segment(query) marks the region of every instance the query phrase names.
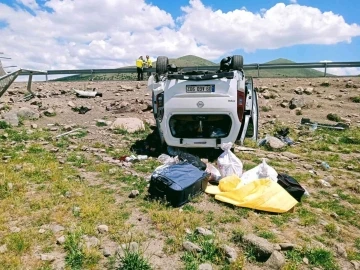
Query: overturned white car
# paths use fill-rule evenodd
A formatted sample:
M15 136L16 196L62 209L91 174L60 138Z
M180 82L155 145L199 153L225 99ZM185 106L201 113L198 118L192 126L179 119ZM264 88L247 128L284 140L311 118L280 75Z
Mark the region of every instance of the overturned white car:
M152 92L153 106L153 111L160 137L163 144L175 147L198 148L218 148L222 143L238 141L242 144L246 136L257 140L258 130L258 109L257 94L253 86L252 78L245 79L245 74L243 70L243 57L239 55L225 58L221 61L219 70L215 72L205 71L193 71L179 70L175 65L170 65L167 57L161 56L157 58L156 73L149 78L148 87Z

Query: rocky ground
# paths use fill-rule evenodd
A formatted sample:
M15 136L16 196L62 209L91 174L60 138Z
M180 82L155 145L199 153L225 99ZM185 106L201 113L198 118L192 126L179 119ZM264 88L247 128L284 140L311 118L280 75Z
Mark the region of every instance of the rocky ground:
M243 161L245 171L257 165L264 159L279 172L285 172L298 180L310 193L291 213L276 215L231 206L218 202L211 196L203 194L181 208L175 209L146 199L148 181L153 170L159 165L156 137L152 136L154 122L151 110L151 95L144 82L115 81L111 82L37 82L32 85L38 97L26 100L26 83L14 83L0 101L0 158L0 268L11 269L116 269L123 263L148 261L153 269L360 269L360 141L360 78L314 78L310 79L255 79L254 83L259 92L260 136L273 135L276 128L289 127L290 136L296 143L290 147L278 142L260 147L248 140L245 145L253 149L235 147L235 153ZM321 123L335 124L334 120L346 123L351 129L343 131L316 130L312 132L306 127L299 125L302 117ZM78 98L73 89L98 91L103 95L92 98ZM130 163L124 158L138 154L149 154L149 158ZM125 124L130 130L114 125L127 119ZM134 127L143 127L143 131L131 132ZM321 167L325 161L331 168ZM137 256L129 256L132 250Z

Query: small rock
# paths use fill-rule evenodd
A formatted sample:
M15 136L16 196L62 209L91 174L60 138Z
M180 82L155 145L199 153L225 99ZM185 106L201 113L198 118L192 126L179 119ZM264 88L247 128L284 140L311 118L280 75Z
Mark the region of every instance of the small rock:
M21 107L17 113L18 117L23 118L21 119L31 120L35 120L39 119L40 115L39 113L31 109L26 107Z
M341 257L346 258L347 258L347 254L346 249L340 244L339 243L335 244L335 245L337 252Z
M290 101L290 106L289 104L290 109L302 108L303 107L307 104L306 103L303 97L295 97L297 98L292 98Z
M197 233L202 235L207 236L213 235L213 232L207 229L201 227L197 227L196 230Z
M283 142L279 139L275 137L271 136L270 135L268 142L267 142L269 146L273 149L280 149L284 147L285 147L285 143Z
M183 248L188 251L193 252L201 252L202 250L202 248L195 244L189 241L185 241L184 243L183 241Z
M62 236L58 238L57 237L56 244L61 245L65 243L65 236Z
M132 133L139 130L145 130L144 122L141 120L137 118L117 118L112 124L110 128L111 129L121 128L126 130L127 132Z
M212 266L210 265L212 264L207 263L203 263L200 265L199 266L198 270L213 270Z
M308 164L304 164L303 167L307 170L313 170L313 166Z
M271 94L270 91L266 90L263 92L262 91L262 96L266 99L270 99L271 98Z
M5 122L6 122L12 126L17 127L15 126L19 126L19 120L16 112L15 111L12 111L5 113L2 115Z
M48 109L43 112L43 113L45 116L50 117L57 115L56 114L55 110L51 108Z
M2 254L6 252L7 252L7 245L5 244L1 246L0 247L0 254Z
M65 229L63 226L55 224L55 225L52 226L51 229L53 232L54 233L61 232L59 231L64 231Z
M85 242L86 247L89 248L94 248L99 246L100 244L100 240L94 236L90 237L89 237L85 235L84 237L83 235L83 238Z
M314 88L310 87L307 87L304 91L305 94L310 95L313 93Z
M307 266L309 263L309 259L305 257L304 256L303 261Z
M98 232L101 233L105 233L109 231L107 230L109 230L107 225L99 225L97 228Z
M296 89L294 89L294 92L299 95L302 95L304 91L305 90L301 87L296 87Z
M104 257L108 257L112 256L112 253L110 249L106 247L103 249L103 255Z
M76 107L75 103L74 103L71 101L69 101L68 104L69 107L74 108Z
M269 242L265 239L257 236L253 234L248 234L243 237L243 239L244 243L249 245L253 247L256 251L259 257L258 259L262 261L265 261L270 257L274 250L274 245Z
M353 260L351 261L350 261L354 267L355 270L360 270L360 261L357 261Z
M279 105L284 108L285 108L289 107L289 103L287 102L283 102Z
M326 181L322 179L320 179L319 182L320 182L322 186L327 187L331 187L331 184Z
M38 232L41 234L45 233L47 231L45 229L41 228L41 230L40 228Z
M8 183L7 186L8 186L8 190L12 190L13 188L13 183Z
M266 261L265 265L270 269L282 269L285 263L285 258L283 254L278 251L274 251L271 255L269 259Z
M292 249L296 248L296 245L291 243L279 243L279 244L281 248L281 250L285 251L290 250L294 250Z
M17 233L21 231L21 229L15 226L14 227L10 227L10 231L13 233Z
M44 261L48 261L51 262L55 261L55 257L53 255L49 254L40 254L40 260Z
M32 125L31 123L31 128L33 129L37 129L38 127L38 125L33 123Z
M118 168L112 168L110 169L109 170L109 174L112 175L116 174L118 172Z
M339 215L338 217L338 213L337 215L335 212L334 212L329 215L335 219L338 219ZM337 194L336 193L336 195L337 195Z
M222 245L221 248L224 252L230 263L231 262L235 262L238 256L237 251L233 248L227 245Z
M129 198L134 198L138 196L140 194L138 190L132 190L130 194L129 193Z

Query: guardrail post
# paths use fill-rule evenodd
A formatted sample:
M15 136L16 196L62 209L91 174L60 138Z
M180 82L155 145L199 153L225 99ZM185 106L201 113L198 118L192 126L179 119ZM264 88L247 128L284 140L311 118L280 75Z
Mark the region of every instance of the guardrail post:
M327 75L327 62L325 62L324 76L325 78Z
M259 64L257 64L257 67L258 77L260 77L260 71Z

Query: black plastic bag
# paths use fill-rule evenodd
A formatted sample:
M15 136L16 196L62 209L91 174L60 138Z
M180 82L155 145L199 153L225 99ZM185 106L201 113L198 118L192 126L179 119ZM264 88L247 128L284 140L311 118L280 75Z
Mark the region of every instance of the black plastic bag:
M281 186L294 198L299 202L301 201L301 197L304 195L305 191L305 189L292 177L286 174L282 173L281 173L279 174L278 175L278 181L277 183Z
M200 158L191 154L182 152L178 155L178 158L182 161L188 162L189 163L201 170L205 170L206 168L206 164L200 160Z

